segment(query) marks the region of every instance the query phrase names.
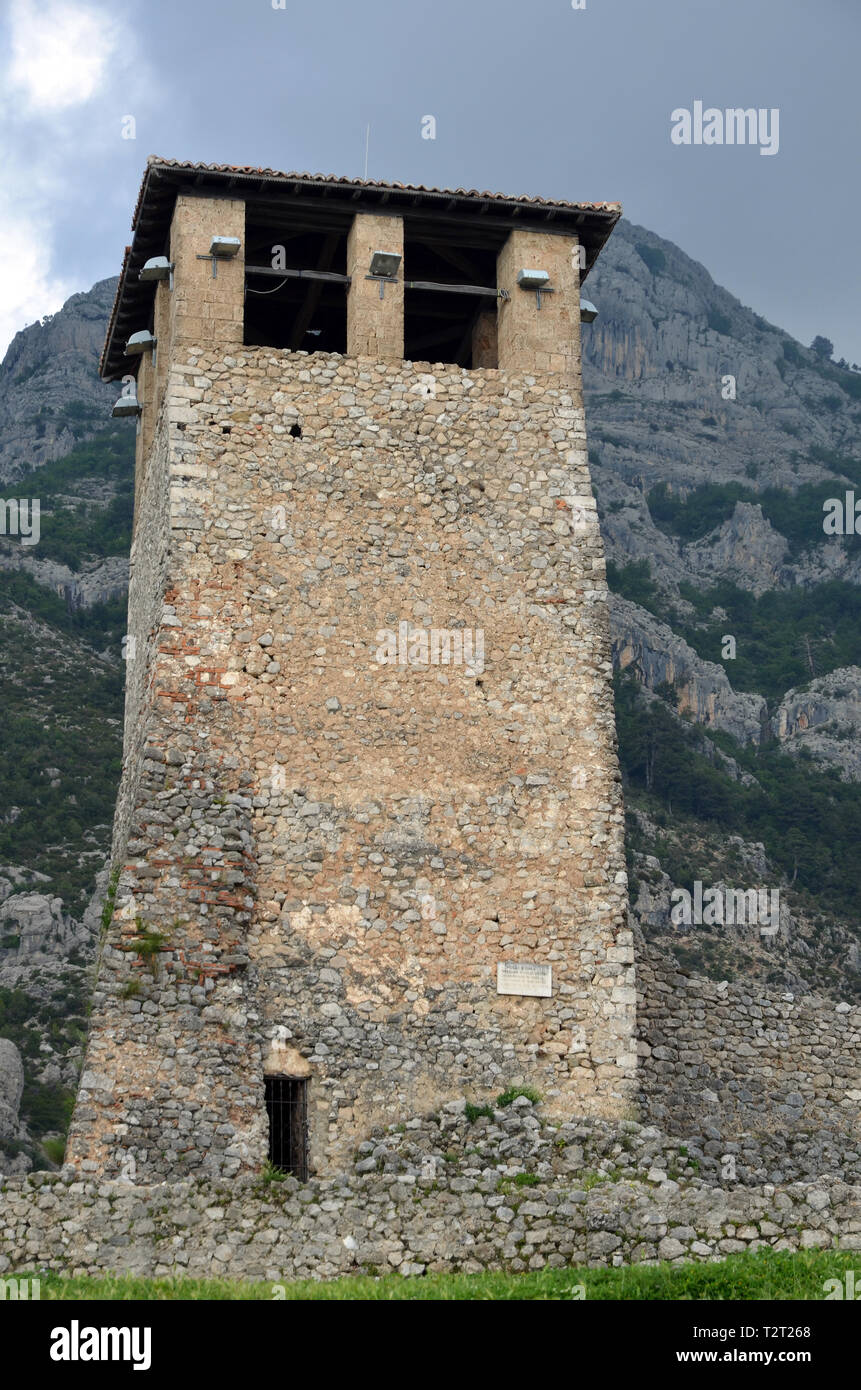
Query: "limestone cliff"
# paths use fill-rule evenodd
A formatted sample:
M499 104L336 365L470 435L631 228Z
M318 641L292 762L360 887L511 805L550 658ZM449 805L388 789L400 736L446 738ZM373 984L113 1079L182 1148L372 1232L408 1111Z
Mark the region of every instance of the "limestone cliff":
M0 486L6 486L26 473L62 456L107 423L117 389L102 383L94 369L104 338L106 323L117 281L112 277L98 282L90 291L73 295L59 312L22 330L14 337L0 367Z

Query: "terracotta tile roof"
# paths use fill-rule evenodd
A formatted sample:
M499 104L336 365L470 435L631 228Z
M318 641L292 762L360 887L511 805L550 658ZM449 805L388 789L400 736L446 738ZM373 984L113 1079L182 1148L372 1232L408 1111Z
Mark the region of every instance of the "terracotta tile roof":
M208 173L288 183L317 184L370 190L392 191L511 204L581 211L597 211L621 214L621 204L617 202L575 202L546 198L535 195L514 195L466 188L448 189L418 184L392 183L338 175L303 172L283 172L264 167L224 165L175 160L152 155L148 159L132 222L132 230L136 227L147 186L149 172L155 170L182 170L192 173Z

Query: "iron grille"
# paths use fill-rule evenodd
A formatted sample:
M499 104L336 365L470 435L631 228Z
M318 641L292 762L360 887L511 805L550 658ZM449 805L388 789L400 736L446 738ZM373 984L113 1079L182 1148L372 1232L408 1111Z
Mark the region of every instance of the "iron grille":
M307 1181L307 1084L305 1080L280 1076L265 1077L267 1111L269 1120L269 1159L273 1166L296 1177L301 1181Z

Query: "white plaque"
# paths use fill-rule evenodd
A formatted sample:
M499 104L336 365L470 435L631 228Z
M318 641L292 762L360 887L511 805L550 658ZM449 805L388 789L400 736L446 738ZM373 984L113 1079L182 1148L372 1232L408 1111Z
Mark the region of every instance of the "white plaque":
M529 963L501 962L497 965L497 994L547 997L552 997L552 966Z

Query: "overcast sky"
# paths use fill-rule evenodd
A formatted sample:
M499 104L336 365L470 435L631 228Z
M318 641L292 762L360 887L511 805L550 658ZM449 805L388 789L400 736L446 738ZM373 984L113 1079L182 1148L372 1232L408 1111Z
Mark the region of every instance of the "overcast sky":
M576 10L570 0L159 0L123 5L69 0L2 0L0 43L0 352L17 329L58 308L68 295L118 271L146 155L361 176L370 123L369 178L587 200L620 200L626 216L680 245L747 305L807 343L819 332L834 340L836 356L861 363L858 141L859 0L588 0ZM673 144L671 113L700 101L705 108L753 107L769 115L761 144ZM777 153L761 154L766 135L774 146L774 108L779 112ZM436 121L436 139L422 139L423 117Z

